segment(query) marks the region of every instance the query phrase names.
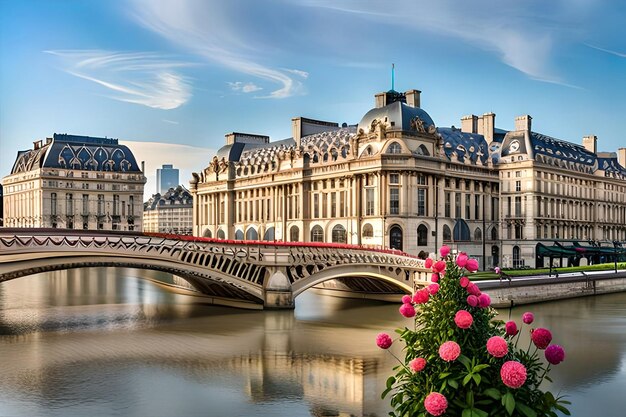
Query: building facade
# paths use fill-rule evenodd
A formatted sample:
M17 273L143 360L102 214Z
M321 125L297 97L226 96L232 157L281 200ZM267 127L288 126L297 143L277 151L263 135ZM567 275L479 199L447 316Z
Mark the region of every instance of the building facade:
M165 164L161 166L163 167L156 170L156 174L157 186L156 193L163 195L167 193L170 188L176 188L179 184L179 170L174 168L172 164Z
M119 144L117 139L61 134L54 134L52 138L36 141L32 149L19 152L10 175L3 177L5 221L5 227L43 227L76 229L141 231L143 190L146 179L129 148Z
M143 219L143 230L147 232L170 233L184 235L191 235L193 223L192 218L192 196L187 189L180 185L174 188L170 188L165 194L155 194L144 204Z
M620 149L618 154L598 153L588 145L580 146L531 131L531 116L518 117L513 131L496 128L494 113L461 118L461 128L437 127L431 118L420 106L420 91L414 89L401 94L393 90L375 95L375 107L364 115L358 125L350 126L299 117L292 119L292 138L270 143L268 136L234 133L226 135L226 145L217 152L208 167L194 175L189 187L194 198L193 235L242 240L334 242L389 247L410 253L433 252L443 243L478 258L483 268L499 265L506 267L533 266L539 262L535 250L538 243L565 239L626 240L626 149Z

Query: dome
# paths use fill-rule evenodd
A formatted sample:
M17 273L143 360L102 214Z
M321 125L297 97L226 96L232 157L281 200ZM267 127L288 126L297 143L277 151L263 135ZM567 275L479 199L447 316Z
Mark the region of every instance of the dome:
M370 132L374 120L383 121L387 120L388 128L393 129L400 129L406 131L421 131L419 121L423 122L423 132L427 132L434 129L435 124L427 112L420 108L410 106L400 101L396 101L383 107L372 109L365 114L358 125L358 131L362 130L366 133Z

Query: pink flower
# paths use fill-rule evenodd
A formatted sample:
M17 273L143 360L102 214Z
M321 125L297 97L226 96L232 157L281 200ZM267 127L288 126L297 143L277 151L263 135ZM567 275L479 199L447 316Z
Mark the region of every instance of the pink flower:
M466 289L468 293L476 296L477 298L481 293L481 292L476 284L472 282L471 282L467 285Z
M421 358L416 358L410 361L409 364L409 368L414 372L418 372L422 371L425 367L427 363L425 359L420 357Z
M402 315L407 318L414 317L416 313L414 308L412 304L408 303L403 303L399 310Z
M439 274L437 273L433 273L431 279L431 281L436 283L437 281L438 283L439 278Z
M445 361L451 361L456 360L459 356L461 352L460 346L456 342L452 341L447 341L442 344L439 349L439 356Z
M450 253L450 249L447 245L443 245L440 249L440 252L441 256L445 258Z
M417 291L413 297L413 302L417 304L423 304L427 302L429 298L430 294L428 290L426 288L420 289L422 290Z
M476 272L478 269L479 265L477 260L472 258L467 260L465 267L469 272Z
M467 311L465 310L459 310L455 315L454 320L457 326L462 329L467 329L471 326L473 322L473 318L471 314Z
M439 290L440 286L437 283L433 283L426 287L430 294L432 295L436 294Z
M522 316L522 321L526 324L530 324L534 321L534 317L533 313L529 312L525 312Z
M456 261L456 263L459 267L464 268L469 258L468 257L465 253L461 253L457 256Z
M558 345L551 345L547 347L544 353L547 361L551 364L556 365L563 361L565 357L565 353L562 347Z
M500 373L503 383L507 386L511 388L520 388L525 382L527 377L527 373L526 369L524 365L516 361L507 361L502 365Z
M545 349L550 343L552 339L552 334L548 329L542 328L538 328L531 331L531 338L533 343L540 349Z
M481 293L478 297L478 306L482 308L486 308L487 307L491 304L491 300L489 295L485 293Z
M391 346L393 342L390 336L386 333L379 333L376 338L376 342L377 346L383 349L387 349Z
M496 274L500 274L501 270L500 268L496 266L494 269L494 271Z
M404 304L413 302L412 301L412 297L409 295L404 295L402 298L402 303Z
M505 323L505 331L507 336L515 336L517 333L518 332L516 323L513 321L509 321Z
M470 281L468 277L462 276L464 277L461 277L459 282L461 287L465 288L469 285Z
M508 352L508 345L505 339L499 336L494 336L487 340L486 346L488 353L495 357L500 358L505 356Z
M467 302L470 306L475 307L478 305L478 297L477 297L474 295L469 295L467 298Z
M425 268L431 268L433 264L433 259L431 258L427 258L425 261Z
M447 400L445 396L439 393L435 392L431 392L424 400L424 405L428 413L434 416L439 416L445 413L447 408L448 404Z
M444 271L446 267L446 262L444 261L438 261L433 265L432 270L437 273L440 273Z

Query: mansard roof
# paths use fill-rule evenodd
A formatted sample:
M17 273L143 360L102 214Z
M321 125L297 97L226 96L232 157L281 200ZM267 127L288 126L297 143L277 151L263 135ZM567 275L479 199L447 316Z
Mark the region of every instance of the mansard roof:
M159 193L153 195L148 201L144 203L144 210L150 210L174 208L185 207L192 207L192 195L184 186L180 185L174 188L170 188L167 192L162 195Z
M429 131L430 126L436 126L428 113L419 107L410 106L400 101L396 101L380 108L373 108L365 114L358 125L358 130L362 129L366 133L372 130L372 124L376 121L388 124L389 128L394 129L400 129L406 131L419 131L416 121L421 120L423 124L424 131Z
M560 159L566 161L579 163L590 166L595 166L597 158L595 154L589 151L582 146L569 142L561 140L535 132L531 132L530 138L533 152L535 155L539 154Z
M90 137L55 133L44 145L40 142L36 143L35 149L18 152L11 174L42 168L51 168L100 171L123 172L140 172L135 157L128 147L119 144L117 139Z
M460 162L464 162L468 158L473 164L480 160L482 164L486 163L489 156L488 145L483 135L474 133L467 133L453 127L449 128L443 128L441 127L436 130L441 136L443 141L444 151L449 160L455 154Z

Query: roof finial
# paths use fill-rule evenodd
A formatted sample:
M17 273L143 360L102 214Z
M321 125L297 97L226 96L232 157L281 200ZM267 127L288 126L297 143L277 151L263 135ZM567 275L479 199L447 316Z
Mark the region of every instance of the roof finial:
M391 78L391 90L394 91L395 91L394 87L395 81L395 65L396 64L392 63Z

